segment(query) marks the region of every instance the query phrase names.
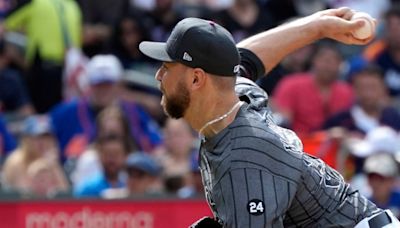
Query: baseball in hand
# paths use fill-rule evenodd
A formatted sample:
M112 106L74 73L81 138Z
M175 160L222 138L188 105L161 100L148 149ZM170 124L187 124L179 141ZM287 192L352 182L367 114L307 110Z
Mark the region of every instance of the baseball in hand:
M374 20L369 14L361 12L357 12L352 16L351 20L364 20L365 22L363 26L353 32L353 36L358 39L366 39L371 37L375 32L375 25Z

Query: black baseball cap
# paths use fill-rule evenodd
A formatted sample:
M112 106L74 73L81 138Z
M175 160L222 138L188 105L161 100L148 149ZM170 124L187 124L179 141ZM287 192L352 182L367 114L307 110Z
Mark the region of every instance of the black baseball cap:
M144 41L140 43L139 48L142 53L154 59L165 62L178 62L193 68L202 68L205 72L221 76L235 76L238 66L240 60L239 53L232 36L226 29L212 21L196 18L185 18L178 23L173 30L170 36L166 42L154 42Z

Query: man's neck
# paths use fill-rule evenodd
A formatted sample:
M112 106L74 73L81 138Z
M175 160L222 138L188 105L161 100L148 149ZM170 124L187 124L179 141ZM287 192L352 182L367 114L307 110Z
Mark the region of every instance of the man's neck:
M236 104L240 101L235 94L234 96L228 96L221 99L216 99L208 101L204 100L201 104L196 107L193 107L193 111L189 112L189 114L185 118L191 125L196 131L208 138L213 136L228 126L235 118L240 106ZM214 120L218 119L226 114L228 114L226 117L214 123L207 125L207 124ZM198 131L202 130L202 132Z

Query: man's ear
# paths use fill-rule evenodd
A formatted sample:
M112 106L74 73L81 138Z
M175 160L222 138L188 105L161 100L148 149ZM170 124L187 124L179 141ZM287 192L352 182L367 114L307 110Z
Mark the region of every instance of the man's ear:
M206 82L208 78L207 77L206 73L203 69L199 68L194 68L193 71L192 79L191 84L190 86L192 90L196 90L202 88Z

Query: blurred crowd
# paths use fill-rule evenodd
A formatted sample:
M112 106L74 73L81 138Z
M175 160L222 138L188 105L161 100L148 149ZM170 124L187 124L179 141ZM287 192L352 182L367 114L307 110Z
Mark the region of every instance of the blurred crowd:
M388 0L168 0L0 0L0 144L1 190L3 194L15 193L22 197L68 197L83 198L92 197L109 199L168 195L181 198L204 197L198 165L198 149L200 145L197 135L184 120L169 119L164 115L160 102L160 96L154 76L159 64L141 54L137 47L142 40L165 41L176 23L186 17L199 17L215 21L226 27L237 41L291 20L326 8L346 6L368 13L378 19L376 39L367 46L347 46L326 40L304 47L287 56L278 66L257 82L269 95L269 105L277 124L294 130L302 140L305 151L322 159L342 173L346 180L383 208L389 208L400 217L400 135L400 1Z

